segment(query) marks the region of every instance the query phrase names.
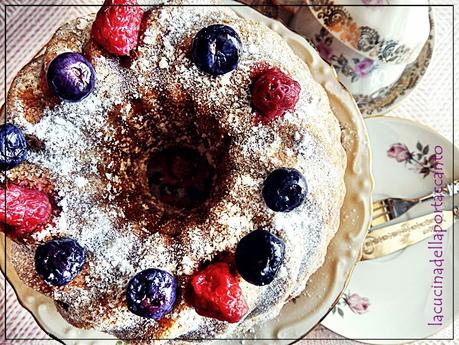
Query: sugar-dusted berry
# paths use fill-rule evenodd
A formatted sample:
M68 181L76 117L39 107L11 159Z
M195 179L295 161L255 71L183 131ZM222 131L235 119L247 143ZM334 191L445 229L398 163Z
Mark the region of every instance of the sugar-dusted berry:
M238 271L242 278L252 284L260 286L270 284L274 279L282 264L285 252L285 245L282 240L264 229L259 229L250 233L241 239L236 250L235 260Z
M69 238L52 240L38 246L35 253L35 268L39 276L48 284L54 286L62 286L71 282L82 270L85 260L85 250L76 240Z
M175 277L163 270L153 268L144 270L136 274L130 281L128 285L126 294L128 309L133 313L139 316L156 320L160 320L165 315L172 311L176 299L177 289L177 283Z
M270 68L260 75L255 81L252 86L252 103L254 107L261 114L262 122L268 122L276 117L284 115L288 111L293 110L299 99L301 88L299 83L283 72L276 68Z
M91 35L94 40L109 52L118 56L125 56L129 55L131 51L137 47L138 41L138 37L143 15L143 9L138 5L136 0L106 0L97 15L92 27Z
M88 96L94 89L96 80L95 71L91 63L81 54L72 52L67 52L59 55L50 63L47 73L47 80L48 86L52 93L63 100L70 102L77 102L82 100Z
M215 24L202 29L198 32L193 41L192 50L192 59L199 69L212 75L223 75L237 68L240 57L242 44L239 36L234 29L226 25Z
M26 139L24 135L20 129L12 124L7 123L0 126L0 170L8 170L13 168L19 165L27 158L28 152L28 147Z
M203 316L233 323L239 322L248 312L248 306L236 279L231 273L227 263L219 262L208 266L203 270L194 275L192 279L192 293L191 302L197 313Z
M267 206L272 210L278 212L289 212L300 206L306 198L308 191L307 184L305 178L298 170L291 168L280 168L271 172L264 181L262 192L263 197Z
M6 198L1 198L0 205L0 219L5 219L6 223L13 228L14 235L20 237L32 233L40 225L45 223L50 219L52 208L47 195L39 190L34 190L10 184L9 184L6 190L0 188L0 194L5 195L6 193Z

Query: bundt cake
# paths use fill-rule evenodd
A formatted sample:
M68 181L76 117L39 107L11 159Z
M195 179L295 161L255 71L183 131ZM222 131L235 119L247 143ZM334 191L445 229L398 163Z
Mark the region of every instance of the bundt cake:
M253 326L276 316L284 304L301 293L311 275L322 265L329 242L339 226L339 214L345 192L343 181L346 157L340 141L340 128L322 87L314 81L307 67L280 36L265 26L239 17L229 6L137 6L134 0L107 0L98 13L67 22L56 32L43 51L20 71L9 89L6 106L7 123L0 127L1 146L0 163L7 177L2 182L4 231L13 241L9 255L22 282L53 299L61 315L75 327L101 330L122 339L207 339L238 337ZM191 0L179 4L193 5Z

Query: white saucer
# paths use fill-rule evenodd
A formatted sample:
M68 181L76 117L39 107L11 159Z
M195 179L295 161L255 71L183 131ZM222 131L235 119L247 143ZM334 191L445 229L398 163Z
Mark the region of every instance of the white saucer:
M453 260L453 236L451 227L443 241L446 254L443 256L446 261L443 288L443 305L445 305L443 326L429 326L428 322L433 318L433 291L431 287L434 275L432 263L429 262L433 255L427 244L430 238L390 255L372 260L360 262L356 267L348 286L336 309L322 321L322 325L344 337L374 344L389 344L406 343L410 340L423 339L434 335L452 322L453 286L452 264ZM388 197L418 197L432 193L433 189L432 173L423 178L416 163L408 164L389 157L387 151L392 144L398 143L405 144L411 152L418 152L417 143L422 145L421 151L429 144L427 156L433 153L434 145L441 145L444 149L443 157L445 180L450 183L453 179L452 143L429 128L408 120L390 117L373 117L365 119L372 147L373 167L373 175L375 179L374 200L379 200ZM369 306L366 312L361 314L353 312L345 300L346 295L356 294L368 300ZM407 219L434 212L431 205L417 205L402 218ZM459 161L454 164L455 178L459 177ZM459 303L455 303L454 314L459 315ZM459 246L459 236L455 236L454 245ZM459 157L459 149L454 147L454 156ZM459 268L459 259L457 255L453 262ZM458 284L459 276L454 280Z

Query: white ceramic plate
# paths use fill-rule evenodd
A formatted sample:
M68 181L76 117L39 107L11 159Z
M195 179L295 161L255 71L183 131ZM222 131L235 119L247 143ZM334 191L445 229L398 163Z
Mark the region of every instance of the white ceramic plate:
M452 261L453 242L452 227L444 240L445 256L445 270L443 286L443 305L445 305L443 326L429 326L428 322L433 318L433 267L429 260L434 257L427 244L428 239L390 255L372 260L360 262L356 267L345 294L350 295L355 294L368 299L370 304L366 313L360 314L353 312L343 297L337 307L341 309L329 314L322 322L325 327L347 338L360 340L368 343L381 344L405 343L404 338L423 339L433 335L452 322L453 284ZM430 128L408 120L389 117L376 117L365 119L372 146L373 168L373 175L375 179L374 201L389 197L418 197L432 193L434 185L432 172L425 177L418 171L423 168L417 163L405 163L389 157L387 152L391 145L397 143L405 144L411 152L418 153L417 142L421 144L423 149L428 145L428 153L422 155L421 162L425 156L432 155L435 145L441 145L444 149L443 157L445 180L449 182L453 180L453 164L452 155L459 156L459 149L453 147L450 141L441 136ZM403 216L402 220L408 219L433 212L432 206L429 204L416 206ZM455 178L459 177L459 161L454 164ZM451 207L452 201L450 197L444 207ZM459 268L459 259L457 255L453 262ZM459 246L459 237L456 232L455 246ZM459 314L458 304L456 302L455 315ZM392 223L399 222L393 219Z
M345 180L347 192L341 212L341 223L338 232L330 244L324 265L309 279L307 290L293 302L286 305L278 318L264 324L246 337L258 339L247 343L266 344L289 343L302 337L314 327L330 309L338 299L345 286L356 263L360 257L362 244L366 235L371 211L371 193L373 184L370 169L370 151L366 130L357 106L352 97L338 81L335 71L319 57L318 53L300 36L293 33L277 21L270 19L247 7L235 7L234 10L242 17L255 20L265 24L285 38L297 55L306 61L314 77L327 91L333 110L340 122L346 139L344 144L348 157L348 165ZM109 341L88 340L92 339L113 339L112 336L100 332L77 329L68 324L57 312L53 302L49 299L27 287L19 280L9 261L7 267L7 277L14 288L22 305L31 312L41 327L49 334L67 344L89 345L102 344L121 344L115 340ZM3 254L0 252L2 268L4 272ZM3 248L4 239L1 235L1 247ZM224 1L233 5L235 2Z

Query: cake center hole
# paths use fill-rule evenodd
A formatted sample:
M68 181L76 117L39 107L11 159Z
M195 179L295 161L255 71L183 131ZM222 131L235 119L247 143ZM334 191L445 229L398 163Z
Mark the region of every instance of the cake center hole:
M180 208L184 208L188 209L195 208L201 205L209 198L213 184L215 175L215 171L206 158L196 150L191 148L176 146L160 150L152 154L147 166L148 182L151 194L163 203Z

